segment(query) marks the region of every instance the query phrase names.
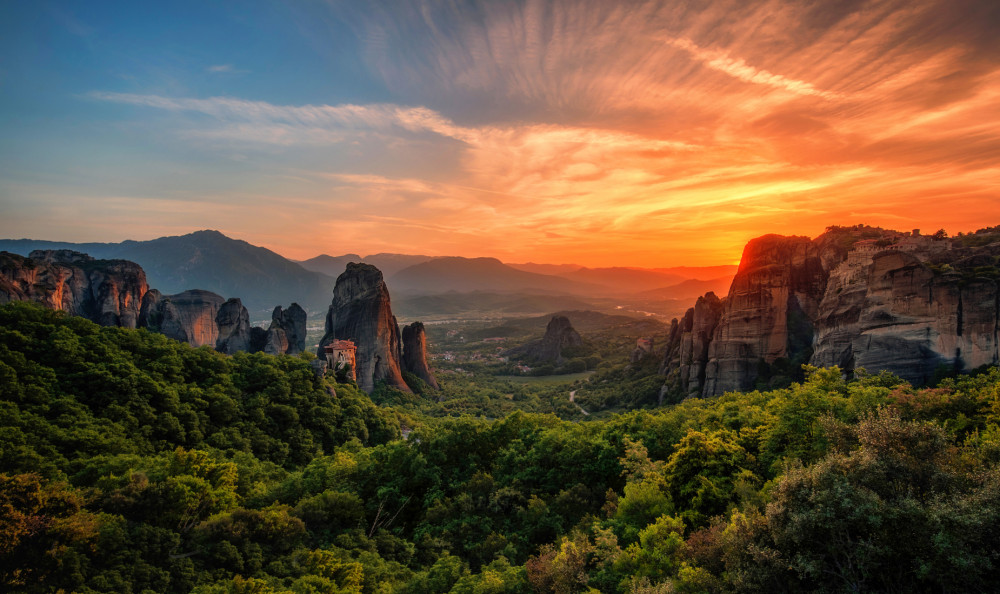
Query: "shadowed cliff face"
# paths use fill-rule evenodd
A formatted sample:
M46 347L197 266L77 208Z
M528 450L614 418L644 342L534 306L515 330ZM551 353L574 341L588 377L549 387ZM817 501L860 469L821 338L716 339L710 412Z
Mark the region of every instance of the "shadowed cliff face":
M725 305L714 293L710 292L698 299L695 306L689 309L679 323L675 320L671 327L668 343L668 352L659 372L677 383L684 395L701 396L706 377L706 365L708 361L708 352Z
M661 371L667 378L666 390L682 395L713 395L793 378L802 363L824 366L840 365L847 373L862 367L871 372L888 370L915 384L927 383L940 369L969 369L998 363L998 310L997 270L1000 263L1000 243L977 237L976 247L964 247L961 242L865 227L834 228L814 240L802 237L765 236L749 242L727 297L717 304L708 294L673 327Z
M859 368L873 371L885 369L915 384L926 383L942 370L967 370L998 363L998 295L996 279L977 276L975 270L988 267L968 266L969 253L993 258L1000 254L1000 244L971 250L955 249L935 254L919 251L880 251L864 259L857 274L864 275L864 282L855 282L853 290L841 290L852 285L843 268L836 270L824 300L824 316L818 320L814 364L838 364L849 371ZM949 270L942 272L941 263L949 260Z
M272 313L272 321L268 330L263 351L269 354L277 354L286 353L292 355L304 352L305 346L307 313L296 303L292 303L286 311L279 306L275 307Z
M85 254L68 250L33 251L28 258L0 251L0 302L17 301L30 301L86 318L102 325L136 328L142 299L148 289L145 274L139 265L123 260L96 260Z
M333 299L326 318L325 333L317 352L318 356L325 357L324 348L335 339L353 340L357 347L356 358L356 375L359 387L368 393L373 392L376 381L384 380L390 385L407 392L412 392L402 379L400 335L398 324L391 310L389 294L380 271L372 265L349 263L344 273L339 276L335 285Z
M226 301L223 297L209 291L199 290L190 290L174 295L163 295L155 289L149 291L143 299L140 318L143 326L163 334L170 338L191 344L196 347L207 345L216 346L219 335L219 327L216 320L221 308Z
M242 304L241 299L233 298L226 301L220 308L215 319L218 332L216 343L216 350L228 354L233 354L239 351L250 351L250 344L251 336L249 316L247 310Z
M440 388L427 363L426 336L424 326L421 322L415 322L402 329L403 364L405 370L415 375L424 381L434 389Z
M821 297L825 289L826 277L820 246L806 237L786 237L771 235L753 240L746 246L738 272L732 283L723 313L708 351L704 390L713 394L750 388L756 379L758 361L772 363L779 358L790 357L789 347L795 331L794 343L808 345L812 340L810 324L789 324L790 319L810 320L816 315Z

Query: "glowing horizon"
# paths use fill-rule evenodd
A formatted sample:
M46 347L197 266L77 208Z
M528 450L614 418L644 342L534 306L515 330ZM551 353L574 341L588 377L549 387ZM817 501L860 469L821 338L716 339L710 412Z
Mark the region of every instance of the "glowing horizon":
M252 2L233 10L183 3L146 10L58 4L16 6L0 33L0 191L0 236L82 242L140 240L212 228L300 261L319 255L394 253L496 257L506 262L654 267L736 264L747 240L768 233L818 236L827 226L865 224L903 230L967 232L1000 222L1000 6L987 0L816 3L784 1L628 2L332 2L283 6Z

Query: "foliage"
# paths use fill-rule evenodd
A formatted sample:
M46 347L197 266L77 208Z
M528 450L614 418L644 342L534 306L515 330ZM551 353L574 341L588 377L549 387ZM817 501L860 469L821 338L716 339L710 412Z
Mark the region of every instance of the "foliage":
M231 357L184 345L145 331L110 329L25 304L0 305L0 588L6 591L129 592L488 592L990 591L1000 572L1000 370L946 379L934 388L916 389L885 373L845 381L838 369L803 368L802 380L780 388L658 406L644 393L622 395L622 385L641 386L641 378L620 367L596 372L588 385L619 389L617 403L646 404L647 408L578 423L500 405L501 401L554 410L569 388L596 400L603 393L577 384L527 387L497 378L442 379L443 400L379 389L380 407L351 384L329 384L298 357L239 354Z

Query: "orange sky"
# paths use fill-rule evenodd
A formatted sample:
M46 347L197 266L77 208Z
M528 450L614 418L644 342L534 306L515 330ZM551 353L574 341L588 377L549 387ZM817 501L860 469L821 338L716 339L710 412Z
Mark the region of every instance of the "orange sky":
M504 261L650 266L735 264L747 239L766 233L817 235L827 226L863 223L899 229L966 231L1000 223L1000 3L989 1L730 2L625 2L339 3L325 4L323 19L289 15L301 35L322 41L339 26L352 32L346 51L367 77L365 91L351 91L348 78L329 100L302 92L280 97L238 89L204 89L194 85L95 86L75 99L123 115L117 125L178 152L205 156L167 166L140 164L144 177L108 167L83 184L37 177L0 184L4 236L72 240L142 239L211 227L299 260L320 254L389 252L498 257ZM116 186L106 179L117 174L128 181Z

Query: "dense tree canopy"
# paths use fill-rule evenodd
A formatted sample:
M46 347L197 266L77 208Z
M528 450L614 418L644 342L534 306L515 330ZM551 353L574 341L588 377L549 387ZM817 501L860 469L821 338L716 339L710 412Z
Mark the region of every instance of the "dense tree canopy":
M884 373L845 382L838 369L805 369L806 380L777 391L730 394L579 422L519 411L494 420L464 416L433 418L377 406L354 386L315 376L306 358L239 354L231 357L142 331L107 328L23 303L0 306L0 589L10 591L153 592L472 592L986 591L1000 575L1000 371L946 380L937 387L917 390Z

